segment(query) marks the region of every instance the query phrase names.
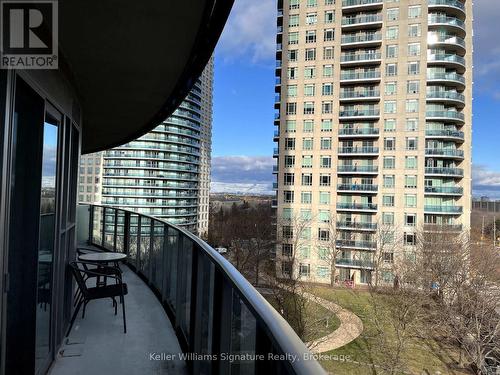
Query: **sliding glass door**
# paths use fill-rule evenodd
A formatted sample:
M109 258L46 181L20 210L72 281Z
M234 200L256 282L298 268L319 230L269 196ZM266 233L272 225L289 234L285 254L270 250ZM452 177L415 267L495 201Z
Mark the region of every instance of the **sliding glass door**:
M5 369L7 374L25 373L44 374L54 357L54 315L59 306L54 306L54 266L58 259L58 247L59 193L60 180L58 163L60 159L61 135L64 116L58 111L27 83L18 77L16 81L15 96L15 107L12 125L11 167L8 267L7 311L6 328L6 354Z
M40 214L37 273L36 340L36 346L35 351L37 372L42 373L50 362L52 357L53 346L51 341L53 280L56 230L56 205L58 193L57 188L58 135L62 122L62 115L47 104L43 129L40 204Z

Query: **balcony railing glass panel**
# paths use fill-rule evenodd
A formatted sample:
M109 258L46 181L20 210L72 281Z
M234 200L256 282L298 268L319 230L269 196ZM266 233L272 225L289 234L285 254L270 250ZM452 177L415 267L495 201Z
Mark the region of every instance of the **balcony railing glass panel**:
M187 352L208 354L212 359L193 362L193 373L203 373L213 368L214 364L220 369L228 364L218 355L222 353L244 356L273 353L282 356L278 360L258 362L259 371L287 374L327 374L316 360L290 361L290 357L294 355L301 358L310 351L281 316L228 261L203 241L189 232L160 219L113 207L92 205L78 207L78 242L97 246L105 250L122 252L127 255L127 264L145 280L167 310L174 326L178 328L178 339ZM247 374L256 372L257 361L237 360L231 366L231 374ZM213 335L219 336L218 345L211 345Z

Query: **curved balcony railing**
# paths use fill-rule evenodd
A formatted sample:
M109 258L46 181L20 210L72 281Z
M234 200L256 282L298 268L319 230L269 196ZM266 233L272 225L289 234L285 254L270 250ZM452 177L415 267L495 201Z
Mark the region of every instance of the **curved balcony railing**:
M377 204L369 203L337 203L337 209L350 210L377 210Z
M347 91L341 92L339 96L341 100L342 99L354 99L359 98L361 99L366 98L364 99L376 98L380 97L380 92L376 90L371 90L369 91Z
M337 186L337 190L352 191L362 191L377 192L378 190L378 186L373 184L338 184Z
M337 168L337 172L340 173L377 173L378 171L378 166L365 166L345 165L339 165Z
M426 130L425 134L426 134L427 137L439 137L450 138L454 138L462 140L464 139L464 132L460 131L446 130L442 129L444 130Z
M120 187L134 187L157 188L187 189L197 189L198 185L196 179L196 182L181 182L166 180L152 180L153 183L141 181L137 182L135 178L125 178L121 179L109 178L103 177L103 187L115 188Z
M361 109L357 110L341 110L339 114L339 117L374 117L379 116L380 112L378 109Z
M442 224L424 223L424 231L435 232L450 232L461 231L464 229L463 228L462 224Z
M458 82L464 85L465 83L465 77L461 75L454 73L428 73L427 76L427 80L437 80Z
M381 53L377 52L378 53L371 53L351 54L345 54L341 55L341 62L350 62L367 61L380 60L381 58Z
M464 173L462 168L448 167L426 167L425 170L425 174L426 174L447 175L461 177L463 177L463 173Z
M435 90L437 91L428 91L426 95L427 99L437 99L450 100L457 101L463 103L465 102L465 97L463 94L456 92L452 91L448 91L440 90L442 91Z
M121 177L125 178L134 177L139 177L148 179L169 179L193 181L197 181L198 179L196 176L198 172L186 173L157 173L153 174L147 173L142 173L137 171L133 172L130 170L126 171L118 170L118 172L113 172L108 168L103 175L103 177Z
M159 170L174 170L192 172L198 172L198 167L199 166L185 163L183 164L166 164L168 163L163 164L160 162L156 166L144 164L138 164L131 162L120 162L115 159L113 160L105 160L104 166L108 168L118 168L136 169Z
M379 133L379 129L377 128L340 128L339 131L339 136L341 136L346 135L344 136L353 135L378 135Z
M460 10L465 11L465 5L462 1L456 0L428 0L428 5L429 7L436 6L447 6L460 9Z
M137 189L130 189L131 191L124 192L122 191L113 191L108 188L104 188L102 194L107 196L111 195L117 197L134 197L157 198L180 199L198 199L197 193L188 193L180 191L176 191L168 192L158 191L154 190L150 192L138 192Z
M457 27L463 29L465 29L465 22L460 19L455 17L451 17L432 14L429 14L428 18L428 22L429 26L436 25L445 25Z
M369 42L375 42L382 41L382 36L380 33L370 34L366 33L368 34L365 34L343 35L341 39L341 43L344 44L358 43Z
M382 5L383 4L383 0L343 0L342 3L342 7L360 6L365 5L373 5L378 4Z
M317 361L304 359L310 352L286 321L281 316L228 261L203 241L189 232L160 219L126 210L103 206L78 206L78 233L80 242L86 241L107 251L114 251L127 254L127 264L144 279L168 312L182 347L186 352L204 354L209 360L193 361L193 373L199 373L203 370L212 373L226 372L233 374L255 373L258 369L264 373L297 374L326 374ZM221 353L239 355L241 359L231 363L223 359ZM243 358L262 355L266 360L248 361ZM270 353L281 355L273 360L268 360ZM292 362L293 355L297 360Z
M183 126L192 128L197 130L201 130L201 126L200 123L195 122L191 120L181 118L177 117L169 117L168 119L168 123Z
M457 45L461 47L465 48L466 44L464 39L460 37L449 35L432 35L428 38L432 41L427 43L430 45L437 44L450 44Z
M452 157L463 158L464 154L463 150L452 149L440 148L429 148L425 150L426 157L427 156L443 156Z
M340 79L341 81L356 80L368 80L377 79L381 78L381 75L380 71L369 71L367 72L355 72L341 73Z
M348 266L360 268L369 268L369 269L373 268L373 263L372 261L359 259L338 258L335 262L337 266Z
M365 146L361 146L359 147L341 147L338 149L338 153L341 154L376 154L380 151L378 147Z
M350 230L352 229L371 230L376 230L377 228L377 223L356 222L337 222L336 226L338 230L339 229L346 228Z
M200 155L200 151L199 148L191 147L179 146L175 144L159 143L155 143L151 141L149 142L133 141L133 144L127 144L117 147L116 150L130 150L151 149L161 151L170 151L187 153L191 155Z
M172 115L175 116L185 117L191 119L199 121L201 121L201 115L198 113L194 113L188 110L182 110L184 109L177 108L173 113Z
M463 193L463 188L461 187L447 186L425 186L425 193L434 194L445 194L458 195L462 195Z
M458 213L456 214L462 213L464 207L460 206L447 206L443 205L439 206L431 205L425 205L424 208L424 212L429 212L450 213Z
M376 242L372 241L368 241L350 240L345 240L341 239L336 241L336 246L339 247L351 247L367 249L375 249L376 247Z
M106 197L102 197L103 204L110 205L124 206L133 207L171 207L188 208L192 208L197 207L197 201L196 197L192 202L185 201L163 202L156 200L155 202L141 201L131 198ZM188 210L181 210L174 212L178 214L192 213L194 211Z
M353 25L369 23L382 22L382 14L377 14L375 15L369 15L353 17L343 17L342 20L342 26L349 26Z
M167 137L160 135L155 135L151 133L145 136L138 138L138 141L151 141L161 143L173 144L188 145L195 147L200 147L201 141L185 137Z
M455 111L451 111L443 110L441 111L427 111L426 114L426 118L439 118L457 120L464 121L465 117L463 113Z
M162 130L157 133L159 134L169 134L169 136L165 136L161 137L161 136L157 139L167 140L167 141L171 140L172 134L178 135L177 134L183 135L197 139L199 139L200 135L200 131L196 131L190 128L184 128L176 125L172 126L169 126L165 125L164 126ZM156 133L157 132L150 132L152 133Z
M456 63L465 66L466 62L464 57L458 55L452 54L432 54L427 56L427 62L431 62Z
M131 160L142 159L147 160L151 159L153 160L178 161L182 161L197 164L199 164L199 158L197 157L181 154L183 155L179 155L175 153L166 153L162 152L158 153L154 153L141 151L118 151L114 150L107 150L105 154L106 160Z
M194 104L187 101L183 101L178 108L182 108L194 111L197 113L201 112L201 105L199 104Z

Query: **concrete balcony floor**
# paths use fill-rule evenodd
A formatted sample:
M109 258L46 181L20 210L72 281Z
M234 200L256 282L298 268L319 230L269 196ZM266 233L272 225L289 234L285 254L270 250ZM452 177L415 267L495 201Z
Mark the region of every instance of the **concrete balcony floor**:
M171 324L163 308L149 287L134 273L126 265L122 266L124 281L128 286L128 293L125 297L125 301L127 324L127 333L123 334L123 326L121 306L118 306L118 315L114 315L111 299L94 300L88 303L85 318L81 320L81 310L75 322L72 331L57 355L56 359L48 373L50 375L118 374L122 375L151 374L187 374L185 362L179 359L180 347ZM167 354L176 354L176 360L150 360L150 353Z

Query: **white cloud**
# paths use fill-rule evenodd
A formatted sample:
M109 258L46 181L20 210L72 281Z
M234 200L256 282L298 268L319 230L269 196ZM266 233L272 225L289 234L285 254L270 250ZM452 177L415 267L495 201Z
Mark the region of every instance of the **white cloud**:
M276 32L276 4L274 0L236 0L218 45L217 50L225 61L246 60L255 63L269 62L270 60L274 60L275 54Z
M274 161L272 157L264 156L221 156L212 158L212 181L216 182L257 183L268 183L272 181L272 165L274 165Z
M500 172L490 170L486 167L481 165L473 165L473 181L474 185L483 185L492 187L496 186L500 188Z
M487 196L491 198L500 198L500 172L491 170L484 166L480 165L473 165L472 178L473 196Z
M272 168L274 161L272 157L264 156L222 156L212 158L212 175L211 192L218 192L241 193L268 194L272 193L272 180L273 182Z
M266 156L223 156L212 158L212 175L211 192L267 194L272 194L272 182L276 180L272 173L272 167L275 163L272 157ZM472 172L472 187L474 196L487 196L500 199L500 171L492 170L482 165L474 165Z

